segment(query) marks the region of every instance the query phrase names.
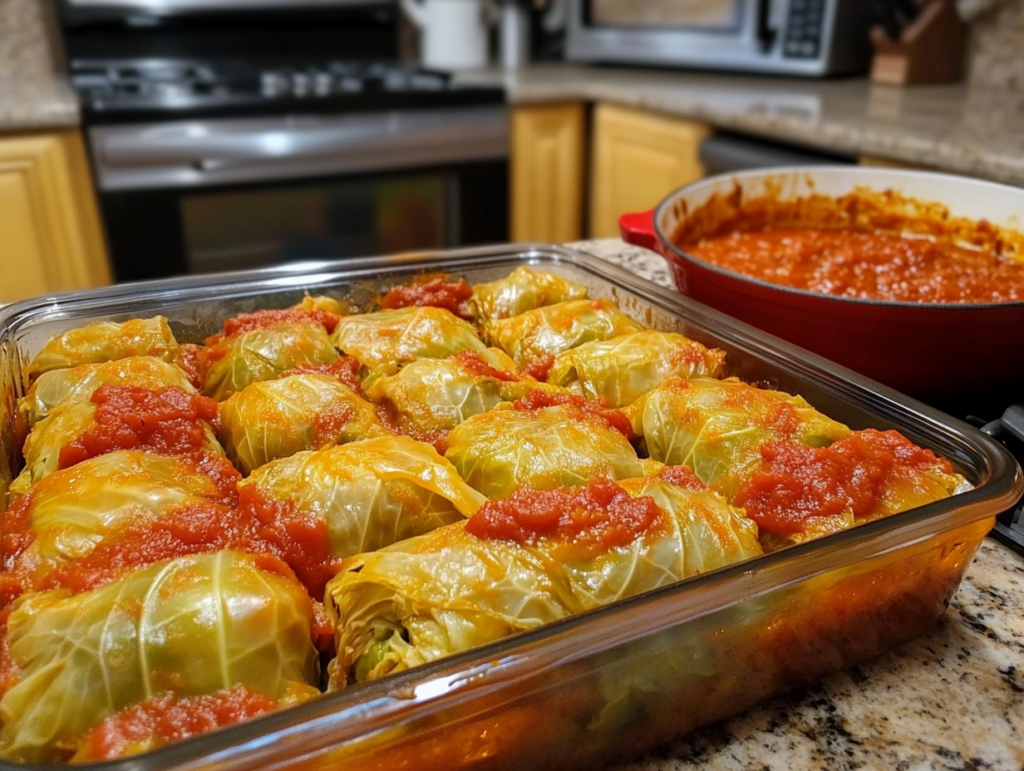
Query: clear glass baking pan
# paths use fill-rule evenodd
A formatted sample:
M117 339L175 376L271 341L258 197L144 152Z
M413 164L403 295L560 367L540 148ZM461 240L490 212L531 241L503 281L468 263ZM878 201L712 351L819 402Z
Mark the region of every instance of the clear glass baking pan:
M965 424L590 255L554 246L508 246L452 252L293 265L260 271L135 284L23 302L0 310L0 384L5 395L0 425L0 494L19 464L13 424L23 365L53 334L97 320L164 314L182 342L196 342L218 330L225 317L263 307L284 307L298 301L304 292L331 294L363 307L380 290L421 271L445 271L474 283L499 278L521 264L537 265L587 285L594 297L607 297L650 327L676 331L726 350L728 374L804 396L817 408L855 428L893 428L947 458L974 486L956 497L692 579L472 651L130 759L95 765L125 771L156 771L169 768L227 771L315 768L345 770L567 769L596 768L624 760L699 726L728 717L769 696L861 662L923 634L944 611L995 516L1018 500L1024 485L1018 465L997 443Z

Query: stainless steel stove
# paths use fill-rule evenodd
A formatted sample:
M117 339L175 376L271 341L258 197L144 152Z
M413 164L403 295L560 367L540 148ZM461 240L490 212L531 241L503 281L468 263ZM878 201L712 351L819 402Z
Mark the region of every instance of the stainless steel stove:
M379 0L58 0L72 83L79 94L106 235L116 277L127 280L263 266L284 261L324 259L505 241L508 237L508 130L503 88L461 86L445 73L425 70L397 60L397 3Z

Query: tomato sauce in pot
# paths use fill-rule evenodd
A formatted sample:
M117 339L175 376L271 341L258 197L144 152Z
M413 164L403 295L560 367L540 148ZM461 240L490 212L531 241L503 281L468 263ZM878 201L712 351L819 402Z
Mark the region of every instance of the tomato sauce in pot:
M765 282L831 296L916 303L999 303L1024 301L1024 262L1020 255L1020 234L1007 235L987 223L952 218L943 207L904 198L892 192L861 191L837 198L815 195L783 202L771 195L745 200L738 196L716 196L692 214L673 240L690 255L718 267Z

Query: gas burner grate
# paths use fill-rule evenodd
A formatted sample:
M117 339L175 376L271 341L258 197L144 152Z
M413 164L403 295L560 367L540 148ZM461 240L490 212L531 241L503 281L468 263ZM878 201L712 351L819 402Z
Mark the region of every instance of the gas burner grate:
M999 442L1024 466L1024 405L1014 405L1009 407L999 419L986 423L970 416L966 419ZM999 515L991 535L1024 557L1024 499L1017 506Z

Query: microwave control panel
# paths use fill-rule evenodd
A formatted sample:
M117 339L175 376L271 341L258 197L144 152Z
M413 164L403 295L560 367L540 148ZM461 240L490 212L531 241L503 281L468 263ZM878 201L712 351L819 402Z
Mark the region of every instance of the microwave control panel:
M825 8L825 0L790 0L783 44L783 54L786 58L807 59L814 59L818 57L821 48Z

